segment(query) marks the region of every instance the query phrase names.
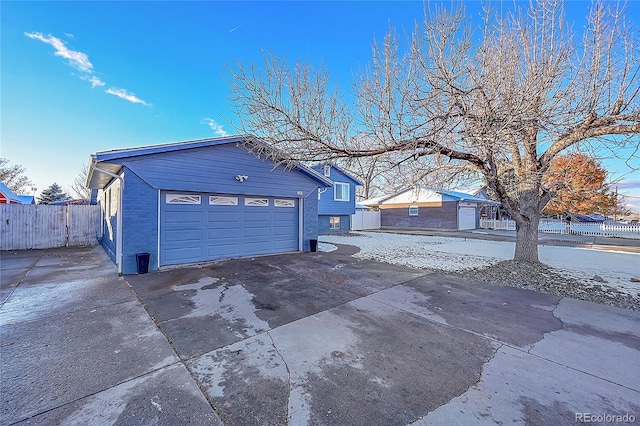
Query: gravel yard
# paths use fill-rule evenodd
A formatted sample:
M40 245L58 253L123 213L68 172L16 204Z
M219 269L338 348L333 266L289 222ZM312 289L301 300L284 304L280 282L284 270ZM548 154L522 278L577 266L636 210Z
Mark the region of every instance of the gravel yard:
M540 246L539 254L542 265L532 265L512 261L515 243L458 238L409 235L373 232L359 232L349 234L320 236L320 251L330 251L336 248L331 243L356 246L360 248L355 257L434 271L446 272L495 283L580 299L640 311L640 254L597 250L589 248L556 246Z

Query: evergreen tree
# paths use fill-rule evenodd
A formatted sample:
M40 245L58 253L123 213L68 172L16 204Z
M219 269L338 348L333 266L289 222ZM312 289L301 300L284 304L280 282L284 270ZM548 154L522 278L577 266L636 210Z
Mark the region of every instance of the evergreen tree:
M38 198L38 204L49 204L53 202L66 200L70 197L65 193L64 193L61 187L57 183L53 183L51 186L41 192L40 196Z

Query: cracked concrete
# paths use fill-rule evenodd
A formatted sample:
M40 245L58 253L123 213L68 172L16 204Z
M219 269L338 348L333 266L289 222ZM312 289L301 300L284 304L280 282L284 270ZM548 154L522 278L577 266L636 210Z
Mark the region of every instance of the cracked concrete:
M0 424L180 424L363 425L574 424L576 413L630 414L640 419L640 313L515 289L352 258L355 249L343 246L334 252L234 260L120 278L99 248L27 254L2 255L3 289L12 289L0 310L1 399ZM85 277L88 266L96 276Z

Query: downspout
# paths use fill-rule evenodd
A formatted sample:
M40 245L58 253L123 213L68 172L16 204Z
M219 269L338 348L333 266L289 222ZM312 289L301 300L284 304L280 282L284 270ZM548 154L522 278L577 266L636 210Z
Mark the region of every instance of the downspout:
M120 191L119 198L117 219L116 250L116 256L118 268L118 275L122 275L123 253L122 225L123 201L124 181L123 177L110 172L99 168L94 164L93 167L96 171L100 172L117 179L120 181Z

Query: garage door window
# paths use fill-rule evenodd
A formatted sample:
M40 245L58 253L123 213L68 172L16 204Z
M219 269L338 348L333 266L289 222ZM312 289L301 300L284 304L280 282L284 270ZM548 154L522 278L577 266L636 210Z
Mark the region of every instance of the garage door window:
M264 207L269 206L269 199L265 198L245 198L245 206L262 206Z
M220 205L237 206L238 204L238 197L220 196L209 196L209 205Z
M288 199L274 199L274 206L277 207L287 207L292 208L290 207L295 207L295 203L294 200Z
M191 205L196 204L201 204L201 195L173 194L166 194L166 204L189 204Z

